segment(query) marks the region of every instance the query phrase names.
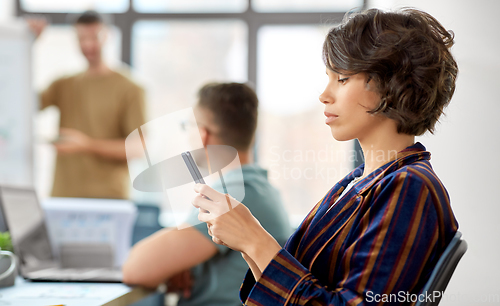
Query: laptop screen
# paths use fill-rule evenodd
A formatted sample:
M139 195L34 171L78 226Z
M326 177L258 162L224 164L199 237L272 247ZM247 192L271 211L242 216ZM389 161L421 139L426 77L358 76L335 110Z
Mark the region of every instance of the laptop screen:
M37 266L43 262L49 262L53 260L53 255L42 209L38 201L36 193L33 189L6 187L0 187L0 201L7 227L10 233L14 249L16 253L20 258L22 262L22 266L27 268Z

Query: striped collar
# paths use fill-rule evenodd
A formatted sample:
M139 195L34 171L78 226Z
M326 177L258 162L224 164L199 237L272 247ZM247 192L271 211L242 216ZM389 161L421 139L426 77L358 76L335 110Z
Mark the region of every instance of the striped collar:
M361 194L372 187L377 182L381 180L387 173L391 173L405 166L421 160L430 160L431 156L430 152L426 151L426 149L419 141L414 144L397 153L396 158L380 167L368 175L360 181L353 187L357 192L357 194ZM354 178L362 175L365 165L364 163L349 173L344 179L338 183L345 188Z

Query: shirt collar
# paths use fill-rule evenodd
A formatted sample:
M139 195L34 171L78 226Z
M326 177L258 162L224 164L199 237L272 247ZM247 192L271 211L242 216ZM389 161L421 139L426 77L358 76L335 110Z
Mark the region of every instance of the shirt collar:
M396 158L377 169L361 180L354 188L359 192L356 193L361 194L383 178L386 174L391 173L404 166L420 160L430 160L431 155L421 143L418 142L397 153ZM362 176L365 164L362 164L347 175L339 184L345 187L356 177Z

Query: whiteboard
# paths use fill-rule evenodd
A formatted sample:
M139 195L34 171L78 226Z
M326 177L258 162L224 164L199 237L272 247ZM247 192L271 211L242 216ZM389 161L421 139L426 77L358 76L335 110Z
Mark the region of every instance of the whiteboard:
M31 52L33 37L25 22L17 21L6 24L0 24L0 184L33 186L33 118L36 106L36 96L32 85L31 62Z

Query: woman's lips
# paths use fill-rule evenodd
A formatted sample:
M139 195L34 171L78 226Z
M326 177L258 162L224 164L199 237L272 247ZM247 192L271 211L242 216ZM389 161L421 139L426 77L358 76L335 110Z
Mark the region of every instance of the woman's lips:
M338 116L334 114L328 112L324 112L325 116L327 117L325 121L326 124L328 124L332 122L338 118Z

